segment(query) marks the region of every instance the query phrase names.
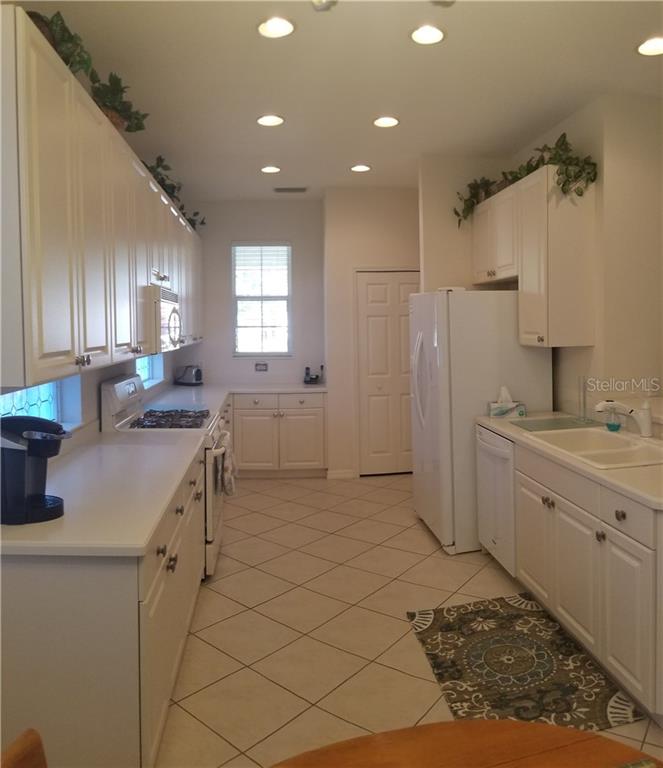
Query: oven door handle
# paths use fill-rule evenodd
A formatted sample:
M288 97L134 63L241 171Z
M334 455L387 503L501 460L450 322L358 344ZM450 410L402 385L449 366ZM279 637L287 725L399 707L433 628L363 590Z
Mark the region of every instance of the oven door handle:
M209 458L215 458L225 453L225 449L223 446L222 448L214 449L209 449L208 454Z

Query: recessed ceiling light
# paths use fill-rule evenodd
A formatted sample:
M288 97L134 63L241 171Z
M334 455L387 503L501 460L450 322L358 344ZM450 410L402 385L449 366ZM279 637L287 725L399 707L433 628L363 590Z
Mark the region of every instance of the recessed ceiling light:
M663 55L663 37L654 37L645 41L638 47L638 51L641 55L648 56L652 56Z
M279 173L281 169L280 168L276 166L272 166L268 165L269 166L262 167L261 170L262 173L269 174Z
M399 120L397 118L390 116L383 116L376 118L373 122L373 124L378 127L388 128L397 126L399 124Z
M437 27L430 25L423 25L411 33L412 40L417 43L423 45L430 45L440 42L444 37L444 33Z
M294 25L286 19L279 17L272 17L263 22L258 26L258 30L261 35L268 38L279 38L284 37L292 33L294 29Z
M357 173L362 173L367 172L371 170L371 166L364 164L358 164L351 167L350 170Z
M269 127L281 126L284 122L283 118L277 115L263 115L257 119L257 123L262 126Z

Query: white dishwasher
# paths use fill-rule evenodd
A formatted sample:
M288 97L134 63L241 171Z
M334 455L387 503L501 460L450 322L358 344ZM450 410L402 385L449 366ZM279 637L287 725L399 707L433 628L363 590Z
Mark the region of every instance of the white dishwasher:
M476 425L477 489L478 528L480 544L514 577L516 571L515 554L514 453L514 446L511 441L482 426Z

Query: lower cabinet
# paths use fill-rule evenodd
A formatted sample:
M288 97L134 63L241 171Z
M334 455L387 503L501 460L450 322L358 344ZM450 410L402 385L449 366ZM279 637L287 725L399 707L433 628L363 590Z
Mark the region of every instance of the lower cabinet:
M234 395L234 421L233 440L238 469L247 470L287 470L320 469L326 467L324 394L318 392L313 395L286 394L252 395Z
M1 603L2 635L2 725L3 747L29 726L38 729L45 743L50 768L151 768L155 763L171 697L204 568L204 479L201 450L192 463L157 526L143 557L123 556L14 555L2 557Z
M641 704L653 711L656 703L655 670L655 624L656 620L655 567L656 553L521 472L516 472L517 577L603 665Z

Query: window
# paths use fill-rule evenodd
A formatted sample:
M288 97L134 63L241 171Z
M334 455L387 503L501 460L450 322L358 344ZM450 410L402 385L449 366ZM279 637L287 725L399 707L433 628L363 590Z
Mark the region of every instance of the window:
M11 416L34 416L59 422L69 429L73 429L82 424L81 399L81 385L80 376L74 376L62 380L47 383L1 395L0 396L0 413L2 417Z
M9 416L34 416L57 421L60 416L60 403L58 383L54 382L44 384L6 394L0 396L0 410L2 417Z
M235 332L235 355L286 355L291 353L290 328L290 276L291 246L283 244L264 245L236 245L232 247Z
M135 359L135 371L140 376L145 388L149 388L163 381L164 377L163 366L163 354L155 354Z

